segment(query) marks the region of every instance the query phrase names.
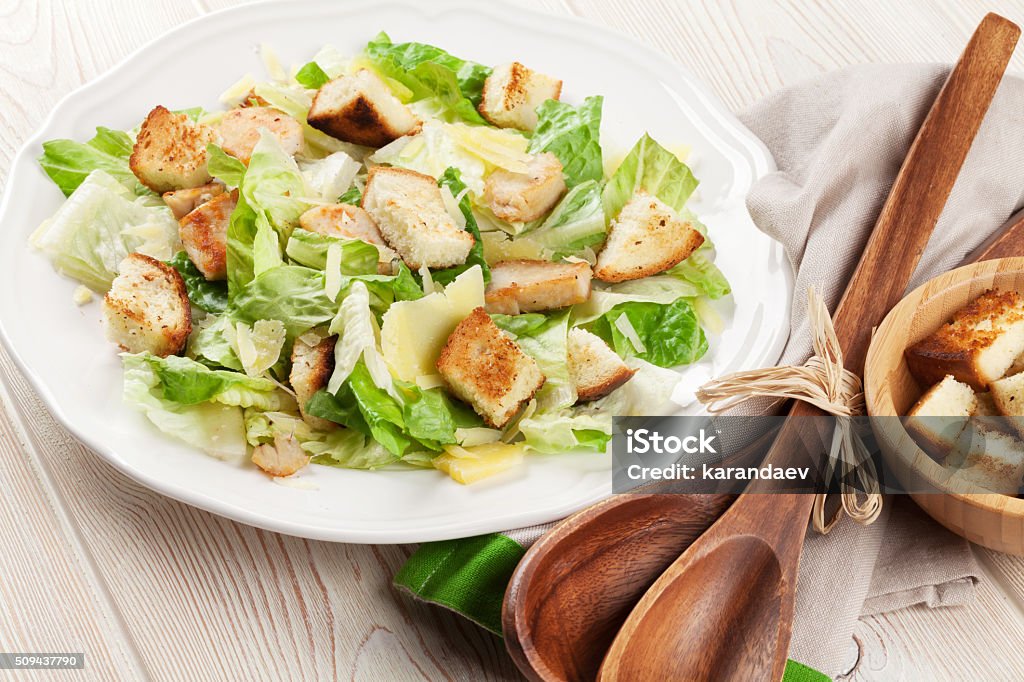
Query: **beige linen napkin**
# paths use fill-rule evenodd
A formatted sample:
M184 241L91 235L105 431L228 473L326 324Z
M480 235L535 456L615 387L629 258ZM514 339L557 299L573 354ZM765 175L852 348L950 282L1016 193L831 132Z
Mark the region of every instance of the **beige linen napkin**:
M797 274L792 316L792 335L780 362L799 365L809 356L811 346L806 311L806 290L813 285L833 312L911 142L950 69L939 65L873 65L849 68L776 92L740 115L741 120L763 140L775 158L779 170L759 180L746 201L756 224L783 244ZM790 657L833 676L840 674L858 617L921 604L936 607L962 604L971 599L978 572L966 542L929 519L907 498L889 498L883 515L871 527L862 527L846 519L826 537L809 532L801 563ZM955 267L1024 202L1024 81L1009 76L1002 84L910 286Z

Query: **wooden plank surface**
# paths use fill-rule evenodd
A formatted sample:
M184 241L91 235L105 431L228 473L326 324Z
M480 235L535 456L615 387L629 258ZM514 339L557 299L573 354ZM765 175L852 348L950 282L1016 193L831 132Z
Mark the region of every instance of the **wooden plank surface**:
M411 547L341 545L300 540L242 526L155 495L127 479L74 441L48 414L4 352L0 354L0 486L0 531L6 539L0 557L0 649L87 650L90 679L199 679L215 670L232 670L247 679L518 679L498 639L445 611L416 604L391 589L390 578ZM1024 2L965 0L937 4L928 0L807 2L631 0L532 0L522 5L583 16L637 37L672 56L706 82L731 107L737 110L776 88L845 65L868 62L952 61L983 12L994 9L1024 22ZM93 0L72 3L7 0L0 3L0 182L4 182L13 154L62 95L106 69L141 44L186 19L234 3L230 0L121 2ZM851 648L851 679L1013 679L1007 671L1024 669L1024 561L979 550L986 573L977 603L958 610L913 609L863 620ZM1023 49L1011 64L1011 71L1024 72ZM989 655L995 642L1004 643L998 661ZM52 678L83 679L66 673Z

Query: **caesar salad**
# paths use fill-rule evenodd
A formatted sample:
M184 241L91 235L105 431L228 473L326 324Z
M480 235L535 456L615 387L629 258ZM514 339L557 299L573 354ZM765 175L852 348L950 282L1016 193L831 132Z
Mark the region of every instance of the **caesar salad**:
M466 484L517 466L527 453L603 452L611 437L613 415L659 414L670 408L679 367L699 361L724 323L710 302L731 294L705 227L686 205L699 183L681 156L643 134L617 164L601 146L602 95L563 102L561 81L517 62L492 67L462 59L430 44L394 42L382 32L354 56L326 46L306 64L287 69L264 47L267 77L246 76L224 91L222 111L155 106L136 129L123 131L100 127L90 141L56 140L44 143L40 165L68 199L32 234L31 245L49 258L57 271L80 282L73 299L83 305L99 294L105 335L122 351L124 399L163 432L220 459L252 463L273 477L291 476L311 463L372 470L396 464L437 469Z

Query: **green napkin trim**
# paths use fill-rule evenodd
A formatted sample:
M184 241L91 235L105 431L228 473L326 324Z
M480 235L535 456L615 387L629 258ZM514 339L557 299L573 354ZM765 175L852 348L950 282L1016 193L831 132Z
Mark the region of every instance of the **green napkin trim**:
M393 579L395 585L420 600L439 605L454 611L501 637L501 610L506 588L517 565L525 553L525 549L505 535L494 533L489 535L421 544ZM829 677L802 664L788 660L782 682L831 682Z
M443 606L459 613L496 634L501 636L501 611L505 590L515 569L525 552L519 544L504 535L494 533L488 535L422 544L403 566L393 580L395 585L410 592L419 599Z

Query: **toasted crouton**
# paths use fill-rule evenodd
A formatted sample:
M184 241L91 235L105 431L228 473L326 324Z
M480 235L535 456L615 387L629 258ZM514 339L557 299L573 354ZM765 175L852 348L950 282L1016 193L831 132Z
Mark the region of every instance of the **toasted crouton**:
M905 356L910 371L922 384L929 385L938 381L948 374L980 391L1003 376L1024 349L1024 298L1015 292L989 290L954 315L953 320L928 337L907 349Z
M937 457L945 457L955 446L969 418L977 412L978 402L974 392L970 387L956 380L951 376L945 376L943 380L928 390L919 400L911 410L905 422L906 429L924 449Z
M561 91L562 81L530 69L518 62L496 66L485 81L479 111L484 118L496 126L531 131L536 128L538 121L536 109L540 104L549 99L559 100Z
M302 337L297 338L293 346L291 357L292 366L289 380L295 393L300 412L304 420L313 428L324 430L334 428L334 423L306 413L306 405L315 393L326 386L334 369L334 351L337 336L328 336L315 345L307 344Z
M539 219L548 213L558 202L567 189L562 172L562 164L554 154L543 153L533 157L529 163L527 173L513 173L504 169L498 169L491 173L485 182L484 196L488 206L497 217L508 222L527 222Z
M570 330L568 336L568 368L580 402L591 401L604 397L630 380L637 371L629 368L617 354L599 337L592 333L577 327Z
M970 426L970 435L961 439L963 451L951 454L951 461L947 460L946 467L958 469L951 481L970 484L991 492L1009 495L1017 495L1024 477L1024 442L1012 435L985 426L977 422L972 422Z
M689 223L680 219L672 209L659 199L639 190L623 208L617 218L612 221L608 238L598 257L593 276L607 282L619 282L651 276L671 268L689 257L704 241L703 235Z
M226 111L216 128L222 139L221 146L226 153L248 164L254 148L260 139L260 129L265 128L277 139L285 153L292 156L302 150L304 139L302 127L299 122L278 110L267 107L253 106Z
M103 315L107 337L125 351L135 353L146 351L161 357L179 353L183 349L192 330L190 305L184 281L176 270L164 263L143 254L132 253L120 263L119 272L103 301Z
M207 183L212 179L207 168L207 145L218 140L217 133L211 128L202 124L192 122L185 114L176 114L161 106L156 106L141 125L129 162L130 169L142 183L154 191L161 193L176 189L197 187Z
M323 85L315 96L307 117L308 123L313 127L333 137L351 143L373 147L381 147L402 136L417 131L421 123L409 109L392 94L385 83L373 72L363 69L352 75L344 75Z
M347 204L334 204L332 205L318 206L308 210L300 216L300 227L305 230L326 235L361 240L377 247L379 252L380 268L383 274L391 274L391 261L398 257L397 253L386 244L377 225L367 212L359 207Z
M1000 420L993 422L999 425L1009 427L1024 438L1024 374L1016 374L990 383L990 393L992 401L998 414L1002 416Z
M378 166L370 169L362 198L362 207L376 223L383 238L401 257L410 268L417 270L421 267L442 268L464 263L474 243L472 235L457 226L447 209L436 181L430 176L406 169Z
M220 194L189 213L179 221L179 236L191 260L208 280L224 280L227 275L226 263L227 231L231 214L236 206L238 191Z
M276 477L283 477L292 475L302 469L308 464L310 457L301 447L300 443L293 435L278 433L274 436L274 444L262 444L254 448L252 459L253 463L267 474Z
M166 192L162 196L165 203L170 209L175 219L179 220L199 206L207 202L226 191L226 187L222 183L214 182L202 186Z
M494 428L503 428L544 384L545 378L534 359L524 353L514 341L500 330L482 308L477 308L460 323L449 337L436 364L438 370L452 393L469 404Z
M491 280L485 291L487 312L514 315L523 312L533 312L556 309L584 302L589 298L591 286L591 268L587 262L554 262L542 260L513 260L497 263L491 267Z

